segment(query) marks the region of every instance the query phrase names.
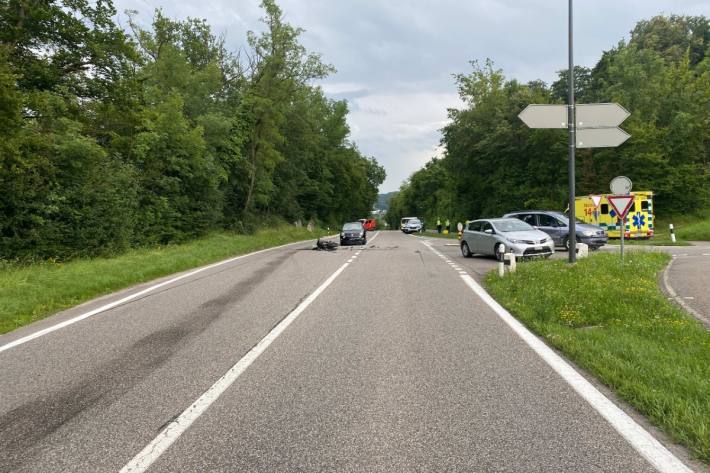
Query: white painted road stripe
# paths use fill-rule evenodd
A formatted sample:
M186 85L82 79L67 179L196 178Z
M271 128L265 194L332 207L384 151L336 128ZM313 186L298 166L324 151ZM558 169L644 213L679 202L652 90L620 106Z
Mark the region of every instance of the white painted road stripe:
M145 472L189 427L196 420L218 399L220 395L234 383L237 379L268 347L344 270L351 263L345 263L337 270L322 284L290 313L256 345L203 394L164 429L139 453L119 471L123 473Z
M215 263L203 267L149 287L145 289L127 296L123 298L57 324L0 346L0 352L7 350L58 330L95 315L113 308L140 297L157 289L202 272L240 259L296 244L303 243L308 240L304 240L261 250L231 258Z
M237 379L283 332L346 268L351 262L346 262L304 300L246 354L203 394L165 428L140 452L127 464L121 469L120 473L145 472L189 427L196 420L218 399L220 395L234 383ZM378 231L371 240L375 239L379 235Z
M588 381L577 372L564 360L526 328L495 300L470 276L461 276L461 278L469 288L488 304L505 323L549 365L583 398L603 417L647 460L659 471L665 473L690 473L693 472L651 435L622 410L607 398Z
M582 376L568 363L551 349L531 332L496 301L469 275L461 275L461 280L477 295L529 346L551 367L584 399L622 435L637 451L659 471L663 473L692 473L691 469L686 466L657 440L598 390ZM429 247L432 251L436 253L434 249Z

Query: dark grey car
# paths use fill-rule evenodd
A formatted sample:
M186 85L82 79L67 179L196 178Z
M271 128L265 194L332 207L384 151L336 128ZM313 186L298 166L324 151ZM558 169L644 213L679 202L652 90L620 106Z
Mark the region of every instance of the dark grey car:
M560 212L550 211L532 211L523 211L508 213L503 217L510 218L517 218L544 232L552 237L556 246L560 246L569 249L569 220L567 216ZM576 224L576 237L577 242L586 243L590 249L595 250L608 243L608 237L605 229L601 227L577 221Z
M350 223L345 223L340 234L340 245L355 244L366 244L367 240L367 233L362 223L360 222L348 222Z

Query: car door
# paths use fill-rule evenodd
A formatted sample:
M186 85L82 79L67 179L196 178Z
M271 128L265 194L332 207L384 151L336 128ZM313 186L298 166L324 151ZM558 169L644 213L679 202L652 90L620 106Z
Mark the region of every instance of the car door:
M476 244L477 236L480 230L480 222L469 222L466 227L464 232L462 238L467 244L471 253L476 253Z
M494 229L491 223L487 221L484 221L481 228L478 250L477 253L489 255L494 254L494 249L496 241L497 241L494 234ZM489 229L491 233L486 233Z
M555 217L547 214L537 214L538 224L537 228L553 238L555 245L561 246L563 241L566 236L568 231L566 226Z

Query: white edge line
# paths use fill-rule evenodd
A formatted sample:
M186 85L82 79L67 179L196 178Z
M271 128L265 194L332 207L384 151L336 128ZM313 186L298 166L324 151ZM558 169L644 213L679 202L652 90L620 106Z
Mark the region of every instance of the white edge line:
M120 299L54 325L0 346L0 353L32 340L53 332L100 313L106 311L144 295L149 293L161 287L165 286L207 270L241 259L258 254L305 242L310 240L303 240L260 250L220 261L197 269L154 285Z
M220 395L234 383L237 379L302 312L342 273L349 263L345 263L304 300L278 324L203 394L197 399L174 420L157 435L149 444L121 469L120 473L133 473L146 471L190 426L197 419L218 399Z
M692 473L692 471L648 432L639 425L627 414L606 397L569 364L526 328L495 300L469 275L459 276L469 288L477 295L529 346L551 367L620 434L648 461L659 471L665 473Z
M489 295L470 275L460 275L461 279L482 299L496 312L499 317L549 365L582 397L600 414L647 460L658 470L665 473L689 473L693 472L687 467L648 432L606 397L558 355L529 331L506 310Z

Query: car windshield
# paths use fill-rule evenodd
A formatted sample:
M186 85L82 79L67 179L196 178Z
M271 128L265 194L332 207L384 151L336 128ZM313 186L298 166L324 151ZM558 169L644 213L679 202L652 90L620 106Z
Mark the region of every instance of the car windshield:
M421 223L419 220L412 219L407 222L407 224L412 225L417 225Z
M362 224L358 222L354 222L356 223L346 223L343 228L344 231L361 230L362 230Z
M495 228L501 232L529 231L534 229L530 225L522 221L515 219L508 220L504 220L495 222Z

